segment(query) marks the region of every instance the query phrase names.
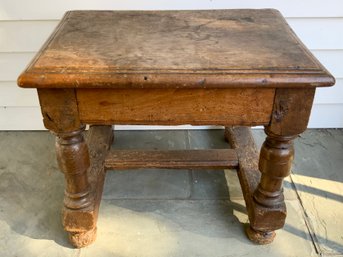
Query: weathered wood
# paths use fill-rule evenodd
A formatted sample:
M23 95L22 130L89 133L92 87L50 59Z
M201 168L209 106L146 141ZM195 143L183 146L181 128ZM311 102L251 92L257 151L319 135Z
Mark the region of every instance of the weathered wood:
M65 192L64 203L65 208L75 210L84 209L91 205L93 200L90 194L90 187L87 175L87 170L89 166L89 160L88 149L82 134L84 127L78 130L70 132L58 133L56 139L56 148L57 158L60 169L65 175L66 188Z
M293 159L294 153L293 140L296 136L279 136L270 132L268 126L265 130L267 137L263 145L262 146L259 161L259 169L262 173L259 185L254 193L254 199L260 204L267 207L274 208L284 204L284 200L282 183L284 178L289 175Z
M75 90L73 89L37 89L38 94L43 118L44 126L48 129L56 133L63 132L61 133L75 131L79 129L81 125L79 118Z
M209 150L111 150L105 161L105 167L108 169L125 169L150 168L184 169L195 168L218 168L216 169L235 168L238 166L238 159L235 151L231 149L213 149Z
M250 128L246 127L225 127L225 138L236 152L239 161L238 172L243 191L247 206L251 205L251 201L252 199L251 195L257 187L260 180L260 173L258 169L258 165L259 153L257 149L253 138L251 132Z
M306 130L310 115L315 92L315 89L293 89L290 88L286 89L276 89L272 116L271 117L271 121L268 130L273 133L277 135L284 136L291 136L299 134Z
M281 228L284 226L286 215L286 207L283 201L271 208L261 205L254 200L254 193L258 187L261 179L261 172L259 171L258 164L259 154L256 148L250 129L246 127L227 127L225 130L225 136L231 145L237 152L239 163L238 174L247 209L250 223L250 227L247 228L247 234L251 240L259 244L267 244L272 242L275 236L274 230Z
M81 121L85 123L98 124L147 124L170 125L182 124L203 125L263 125L269 123L274 99L274 89L257 89L250 88L248 89L148 89L143 90L131 89L124 90L104 89L77 89L77 97Z
M67 13L55 31L27 68L18 79L18 86L38 88L39 96L45 127L57 134L57 153L60 166L66 177L66 191L63 221L72 243L77 247L88 245L95 238L97 217L104 177L104 164L112 134L111 126L91 127L89 140L91 164L90 169L87 147L80 131L82 124L110 125L115 124L145 124L168 125L186 124L199 125L265 125L268 136L262 148L259 165L263 175L258 171L258 154L248 129L233 127L226 130L227 137L238 153L239 167L238 173L247 206L250 223L247 233L250 239L259 243L270 243L275 235L274 230L284 226L286 211L282 193L282 179L288 174L293 154L292 139L306 129L316 87L333 85L335 81L331 74L324 68L294 34L278 11L269 9L257 10L152 11L72 11ZM179 167L220 166L224 167L237 166L237 161L230 149L215 152L211 151L201 158L192 152L168 156L163 152L145 153L113 152L106 161L108 167Z
M334 85L334 79L299 40L278 11L270 9L254 10L244 10L136 11L72 11L67 13L46 44L31 64L18 80L19 85L23 87L46 88L77 88L81 87L104 88L195 88L260 87L313 87Z
M100 202L102 193L105 174L104 165L104 161L111 144L113 137L112 126L91 126L87 135L87 143L89 148L90 166L87 172L87 176L89 185L89 194L91 201L87 207L76 210L64 207L63 212L63 221L64 229L69 232L69 237L72 244L78 248L88 245L94 241L96 237L96 226Z

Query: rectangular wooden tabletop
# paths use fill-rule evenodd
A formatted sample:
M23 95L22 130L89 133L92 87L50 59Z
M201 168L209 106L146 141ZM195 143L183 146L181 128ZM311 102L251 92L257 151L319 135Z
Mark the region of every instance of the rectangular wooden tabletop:
M297 38L278 11L271 9L251 10L253 9L241 10L163 11L71 11L66 14L51 36L28 67L18 79L18 86L40 88L221 88L244 87L306 87L329 86L334 83L334 79Z

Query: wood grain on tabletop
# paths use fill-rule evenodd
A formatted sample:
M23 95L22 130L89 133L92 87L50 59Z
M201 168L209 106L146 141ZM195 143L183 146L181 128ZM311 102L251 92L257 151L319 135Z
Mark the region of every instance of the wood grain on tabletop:
M68 12L45 45L19 79L18 84L23 87L95 87L120 88L185 87L189 88L251 86L289 87L328 86L334 84L334 79L319 63L294 34L278 11L270 9L254 10L241 10L168 11L74 11Z
M106 167L130 166L162 167L169 166L196 167L209 165L236 166L238 157L238 174L247 206L250 223L247 233L251 240L260 244L271 243L276 230L284 226L286 211L282 188L282 180L289 174L294 152L292 140L306 129L316 87L334 85L334 79L297 38L278 11L270 9L257 10L154 11L71 11L66 14L53 34L18 80L19 87L37 87L45 126L57 135L56 149L60 168L64 172L66 181L63 222L73 245L77 247L88 245L96 238L96 223ZM238 156L232 150L206 150L209 152L158 152L113 151L108 154L112 137L111 124L202 125L248 126L264 125L267 137L262 147L259 160L250 130L246 127L232 127L226 129L226 135ZM82 134L84 124L109 125L92 127L88 138L89 152Z

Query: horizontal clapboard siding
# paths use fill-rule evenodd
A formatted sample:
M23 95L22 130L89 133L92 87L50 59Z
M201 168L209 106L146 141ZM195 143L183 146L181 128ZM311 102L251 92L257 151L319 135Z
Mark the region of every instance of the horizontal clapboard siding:
M166 0L153 1L149 0L104 0L100 1L88 0L62 0L58 1L48 0L32 0L28 1L16 0L1 0L2 8L0 12L0 20L41 20L60 19L63 14L66 10L87 10L91 9L98 10L150 10L203 9L245 8L274 8L280 10L285 17L343 17L342 0L301 0L289 0L285 1L281 0L249 0L239 1L217 0L172 0L174 1Z
M21 89L16 86L16 80L19 74L26 66L53 30L66 10L95 9L133 10L203 9L244 8L275 8L281 11L292 28L305 44L336 78L336 87L317 89L316 95L309 126L314 128L333 127L343 127L343 32L343 0L313 1L308 0L300 1L251 0L241 1L211 0L169 1L163 0L159 1L137 0L115 1L111 0L95 1L91 0L57 1L49 1L33 0L29 1L13 0L1 0L0 5L0 130L37 130L44 129L42 122L37 95L35 89ZM162 127L141 126L132 128L140 129L161 128L169 129L172 127ZM133 127L119 126L119 128L127 129ZM176 128L186 128L181 126Z
M306 19L296 18L288 18L287 21L288 23L303 42L308 48L312 50L319 49L326 49L324 50L333 49L342 49L343 43L343 33L338 32L342 32L343 26L343 18L310 18Z
M58 23L58 20L54 20L52 21L0 21L0 52L35 52L39 50L39 49L52 32Z

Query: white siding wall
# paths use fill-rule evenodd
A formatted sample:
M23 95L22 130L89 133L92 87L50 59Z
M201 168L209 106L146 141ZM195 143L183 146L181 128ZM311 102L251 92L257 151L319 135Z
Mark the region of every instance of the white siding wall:
M309 126L313 128L343 127L343 0L305 0L301 1L261 0L232 1L222 0L162 0L158 1L142 0L104 0L100 1L88 0L62 0L58 1L46 0L32 0L28 1L16 0L0 0L0 130L36 130L43 129L37 96L35 90L21 89L16 86L16 78L25 67L52 31L65 11L79 9L111 9L115 10L144 9L212 9L235 8L275 8L281 11L293 29L314 54L329 70L336 78L336 86L329 88L320 88L317 92ZM142 127L146 130L150 127Z

